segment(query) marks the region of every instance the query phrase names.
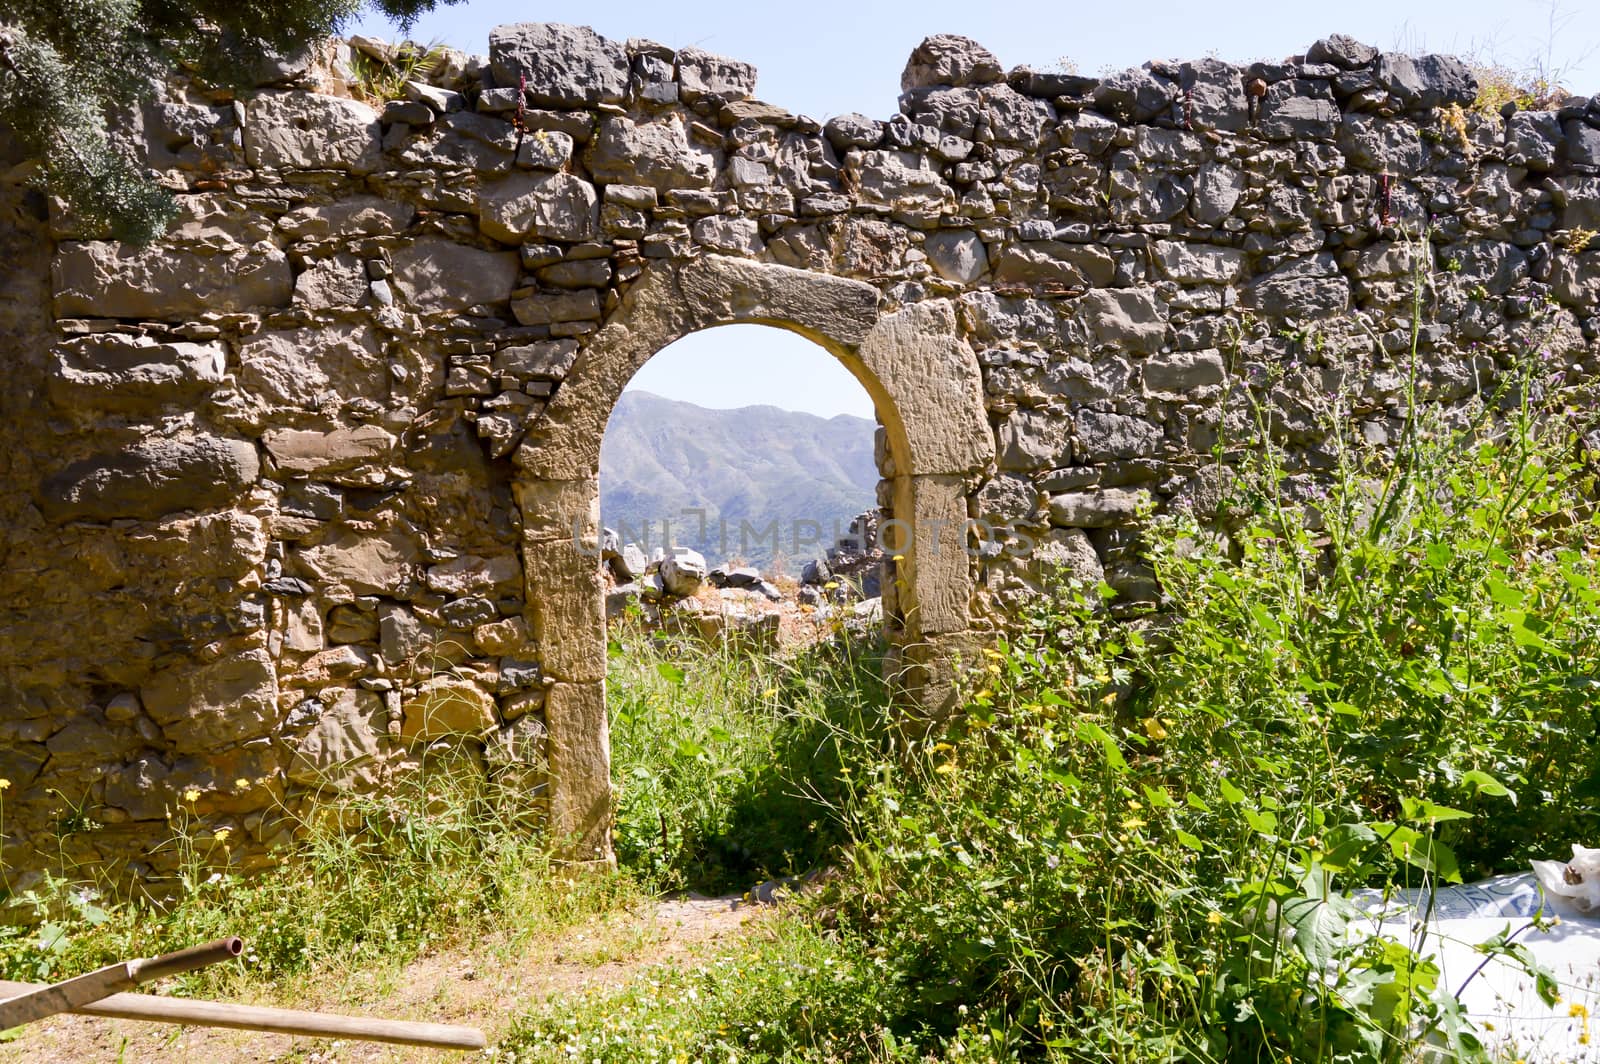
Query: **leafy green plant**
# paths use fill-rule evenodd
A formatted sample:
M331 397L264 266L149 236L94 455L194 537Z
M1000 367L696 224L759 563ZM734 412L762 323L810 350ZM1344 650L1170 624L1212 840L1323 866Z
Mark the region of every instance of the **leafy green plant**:
M824 862L831 846L843 837L834 812L846 802L861 736L884 742L887 698L881 677L881 649L876 638L855 637L840 629L822 643L787 653L754 652L735 641L648 633L635 623L626 623L613 634L607 696L612 717L613 776L618 795L614 838L619 863L662 890L688 886L703 890L742 889L761 879L807 872Z
M354 88L358 97L377 104L406 97L406 83L415 80L426 82L441 66L444 60L444 47L437 41L424 45L408 41L395 46L388 60L379 59L360 51L352 51L349 68L356 79Z

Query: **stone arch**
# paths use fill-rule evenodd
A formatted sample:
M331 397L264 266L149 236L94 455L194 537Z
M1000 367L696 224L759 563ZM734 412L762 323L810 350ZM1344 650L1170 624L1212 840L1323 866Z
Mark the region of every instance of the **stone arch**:
M878 289L863 282L739 259L707 256L684 262L662 262L649 266L577 357L568 376L517 452L517 500L522 513L527 619L540 646L550 684L546 701L553 838L575 860L609 860L610 787L605 675L603 592L598 564L600 447L610 413L632 375L660 350L693 331L734 323L767 324L804 334L841 360L872 396L887 434L892 471L894 515L912 530L898 569L902 627L896 634L905 686L924 712L941 711L949 694L934 666L967 640L974 575L966 543L968 481L994 460L977 356L959 335L954 306L944 299L891 308Z

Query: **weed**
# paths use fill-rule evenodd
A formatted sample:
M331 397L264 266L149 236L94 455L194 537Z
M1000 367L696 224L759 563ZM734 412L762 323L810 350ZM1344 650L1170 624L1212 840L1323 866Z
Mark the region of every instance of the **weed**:
M358 98L380 105L388 101L405 98L407 81L417 80L424 81L441 66L444 58L443 46L437 42L421 45L408 41L395 46L388 61L378 59L356 50L350 57L350 69L355 79L351 89Z

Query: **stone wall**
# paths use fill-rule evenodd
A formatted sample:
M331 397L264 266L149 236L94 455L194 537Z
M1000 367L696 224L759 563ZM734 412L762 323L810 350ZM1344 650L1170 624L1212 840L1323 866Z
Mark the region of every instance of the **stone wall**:
M1245 439L1251 394L1308 485L1332 457L1318 413L1328 392L1351 391L1353 424L1380 445L1398 427L1412 314L1411 235L1423 230L1440 265L1421 337L1420 396L1461 418L1531 345L1585 375L1594 369L1600 258L1582 230L1600 228L1600 96L1540 113L1480 114L1473 77L1456 59L1384 54L1337 36L1282 64L1160 63L1102 78L1012 69L964 38L929 37L906 66L900 115L813 120L753 99L755 70L729 58L531 23L494 31L487 59L452 55L428 83L380 107L353 98L342 44L327 64L284 62L251 94L175 82L123 123L123 142L178 195L181 218L163 241L143 249L98 239L29 190L30 165L13 158L0 186L5 268L0 314L12 382L0 395L1 550L0 735L5 868L13 889L44 866L147 879L170 871L167 813L183 807L249 868L318 793L379 790L434 751L463 749L488 772L544 773L557 841L579 859L606 859L609 804L595 503L600 431L631 372L672 339L711 325L752 320L801 331L843 359L879 404L883 505L918 531L884 583L886 622L914 688L937 704L950 657L991 631L1051 562L1106 580L1131 602L1158 594L1131 530L1140 511L1215 506L1218 442ZM1029 557L968 550L967 517L1012 526L1040 545Z

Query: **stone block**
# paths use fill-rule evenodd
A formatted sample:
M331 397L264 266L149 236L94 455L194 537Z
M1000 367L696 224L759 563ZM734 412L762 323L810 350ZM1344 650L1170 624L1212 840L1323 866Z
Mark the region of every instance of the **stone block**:
M62 317L107 317L184 320L215 312L225 313L288 306L293 292L293 272L283 252L269 243L207 251L153 245L142 247L120 243L65 241L58 246L53 271L56 314Z
M603 685L596 683L555 683L548 691L545 706L551 797L549 836L558 853L572 861L605 862L611 859L612 796L609 776L610 746Z
M976 283L989 269L989 261L985 244L973 230L941 230L927 237L924 249L933 268L942 278L963 285Z
M460 244L440 237L424 237L391 252L396 284L402 299L422 311L451 311L479 305L504 303L509 300L520 273L518 254L512 251L495 252Z
M708 187L716 175L718 160L714 153L691 142L683 121L678 116L666 116L652 120L636 121L626 116L605 117L586 153L586 161L595 181L603 183L615 182L627 185L647 185L658 190Z
M139 691L146 713L180 751L204 751L268 734L277 720L277 683L272 661L265 650L248 650L203 665L188 660L151 675Z
M1050 522L1057 527L1100 528L1131 523L1150 502L1149 494L1141 490L1121 488L1109 488L1095 491L1069 492L1052 496L1049 501Z
M690 46L676 52L676 72L681 98L689 104L706 95L714 95L728 101L741 100L753 96L757 78L756 68L751 64L712 54Z
M1145 289L1095 289L1085 294L1077 303L1078 314L1096 343L1113 346L1122 350L1141 352L1154 350L1162 344L1166 335L1166 308L1158 303L1151 292Z
M295 475L318 476L340 472L371 463L388 461L394 453L398 442L392 434L375 425L362 425L323 431L314 430L270 429L262 436L263 444L281 472Z
M354 173L367 173L376 169L381 157L381 127L378 114L368 105L356 100L301 91L261 93L246 104L244 139L246 158L251 166L269 169L343 170Z
M390 375L375 333L364 325L339 325L259 332L239 344L239 389L264 406L302 410L314 408L332 396L340 400L366 398L381 401L387 399Z
M1023 408L1014 411L998 427L998 463L1001 470L1027 472L1067 465L1072 461L1071 421L1066 415L1046 409Z
M495 700L489 692L473 683L452 675L433 676L418 687L417 693L403 703L402 739L410 742L425 743L452 736L479 736L494 728L498 724Z
M598 235L599 219L598 197L593 185L570 174L556 172L528 174L516 173L485 184L480 190L478 200L479 228L486 235L505 244L519 244L529 237L541 237L576 242L594 239Z
M51 399L66 411L81 409L126 412L148 411L172 404L190 404L222 381L227 356L218 343L161 343L145 337L116 333L103 333L65 341L54 348L47 386Z
M522 23L497 27L490 31L489 48L490 69L496 85L515 89L524 83L528 101L541 107L584 108L604 103L621 103L627 93L629 69L628 57L624 45L601 36L588 27L546 23Z
M1155 454L1159 448L1163 433L1160 427L1142 418L1114 413L1091 410L1079 410L1073 416L1077 444L1076 451L1080 461L1097 463L1110 459L1127 459L1145 457Z
M1186 393L1198 388L1222 385L1226 380L1226 367L1220 351L1209 349L1200 351L1175 351L1153 355L1145 360L1142 370L1142 379L1146 392L1155 395L1172 395Z
M353 596L376 594L401 597L416 583L419 554L414 539L403 531L359 532L344 527L315 546L302 548L298 554L300 563L310 578L326 586L325 591L330 594L341 591Z
M1003 81L1004 71L994 54L972 39L960 35L940 34L925 38L913 51L901 76L902 92L937 86L953 86L958 87L993 84Z
M372 692L343 688L306 735L297 741L286 771L289 780L314 789L341 792L365 792L376 788L381 779L382 759L387 733L388 715L382 699Z
M46 479L40 487L40 506L48 520L63 522L72 520L109 521L121 518L154 518L177 511L210 509L229 505L255 481L260 471L256 448L247 441L197 434L172 438L148 438L117 451L80 460Z
M599 294L591 289L567 292L545 293L530 292L512 300L511 308L518 322L523 325L547 325L566 322L599 321L601 314Z

